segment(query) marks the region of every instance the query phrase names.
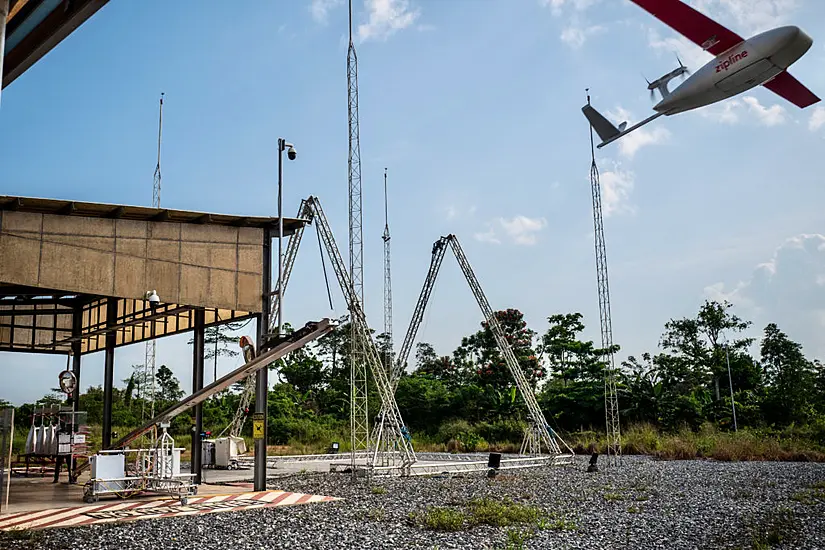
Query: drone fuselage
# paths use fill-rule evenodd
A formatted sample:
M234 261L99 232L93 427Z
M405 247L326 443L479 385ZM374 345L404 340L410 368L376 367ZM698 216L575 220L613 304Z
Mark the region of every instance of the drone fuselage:
M812 39L796 26L786 26L767 31L745 40L717 56L697 71L654 106L654 110L665 115L671 115L691 110L720 101L762 84L773 78L787 68L806 53L812 44Z

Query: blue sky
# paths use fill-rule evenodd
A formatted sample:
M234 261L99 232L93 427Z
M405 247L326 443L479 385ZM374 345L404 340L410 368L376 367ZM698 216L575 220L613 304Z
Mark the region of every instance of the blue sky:
M382 328L383 168L389 169L396 345L400 345L427 270L432 242L448 232L457 234L494 308L518 307L539 333L553 312L583 312L589 338L598 339L598 310L594 264L587 123L580 110L589 86L594 105L610 116L637 121L652 107L642 75L652 79L675 68L674 51L693 70L709 57L630 2L610 0L354 0L359 63L364 210L366 308L373 327ZM202 2L112 2L4 91L0 111L0 164L4 169L1 194L151 205L159 93L165 92L162 206L235 214L276 215L276 141L279 135L295 143L300 157L285 166L285 208L291 216L309 193L320 197L344 253L347 240L346 4L339 0L239 4L231 10L204 9ZM621 357L654 349L668 318L694 315L705 298L730 298L741 316L754 321L753 337L771 319L804 345L810 355L825 357L825 230L821 205L825 202L820 156L825 144L825 108L800 110L761 87L720 105L661 119L598 152L604 197L615 341L623 347ZM692 4L743 36L783 24L798 24L815 39L813 47L790 71L819 95L825 95L825 5L815 0L692 0ZM480 312L453 258L447 258L419 336L446 354L479 325ZM313 234L298 259L285 303L285 319L295 324L330 315ZM5 379L0 396L15 402L36 399L54 386L64 359L0 353ZM191 352L184 337L159 341L158 361L172 367L187 388L191 383ZM131 364L142 362L142 344L117 350L116 379L128 378ZM102 383L102 353L85 358L82 385ZM339 293L335 294L335 316L346 309ZM221 374L234 366L231 360L219 364Z

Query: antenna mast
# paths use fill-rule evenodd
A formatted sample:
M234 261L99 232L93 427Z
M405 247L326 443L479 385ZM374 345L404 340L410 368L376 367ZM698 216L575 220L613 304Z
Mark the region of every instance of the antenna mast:
M349 0L349 44L347 58L348 104L348 138L349 144L348 165L349 239L350 279L354 294L364 309L363 276L362 202L359 113L357 68L357 56L352 33L352 0ZM367 392L367 378L366 343L353 317L359 314L350 307L351 347L350 355L351 393L351 451L352 471L355 476L356 453L360 450L368 450L370 445Z
M595 236L595 250L598 294L600 314L601 342L604 353L603 359L605 366L604 372L606 428L608 464L616 466L621 465L621 441L619 411L616 384L616 370L613 349L612 325L609 292L608 272L601 200L601 192L599 174L595 159L595 155L592 126L590 126L591 166L590 174ZM590 103L589 92L587 96L588 106Z
M145 406L147 399L150 401L150 411L149 418L154 418L155 414L155 397L156 351L156 343L154 337L154 322L150 322L151 332L150 339L146 341L144 369L142 385L148 381L150 386L150 395L147 397L144 392L142 406L142 419L145 419ZM153 208L160 208L161 184L161 156L162 134L163 108L163 98L164 94L162 91L159 103L158 143L157 156L157 162L153 179L153 189L152 204Z
M387 180L387 168L385 168L384 177L385 221L385 227L382 239L384 242L384 332L387 338L387 346L384 352L385 365L388 371L388 375L392 372L393 368L392 309L391 273L390 234L388 222L388 203Z

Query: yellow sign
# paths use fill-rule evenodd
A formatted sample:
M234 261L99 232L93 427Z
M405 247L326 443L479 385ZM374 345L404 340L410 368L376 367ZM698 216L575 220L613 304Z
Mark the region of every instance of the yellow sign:
M255 413L253 419L253 439L263 439L265 435L264 421L263 414Z

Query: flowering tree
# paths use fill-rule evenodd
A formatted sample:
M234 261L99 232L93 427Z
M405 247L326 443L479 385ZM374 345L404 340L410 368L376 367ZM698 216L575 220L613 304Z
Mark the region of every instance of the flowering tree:
M474 376L476 382L483 386L489 386L498 390L509 390L515 383L488 323L483 321L481 330L470 336L463 338L461 345L453 354L457 363L461 364L470 376ZM523 373L534 388L540 379L546 377L546 371L540 363L532 344L536 333L528 328L522 312L517 309L511 308L506 310L495 312L496 319L501 327L507 341L518 361Z

